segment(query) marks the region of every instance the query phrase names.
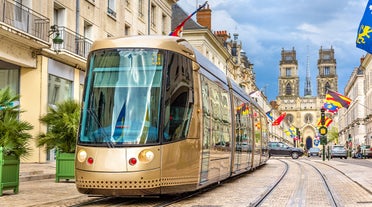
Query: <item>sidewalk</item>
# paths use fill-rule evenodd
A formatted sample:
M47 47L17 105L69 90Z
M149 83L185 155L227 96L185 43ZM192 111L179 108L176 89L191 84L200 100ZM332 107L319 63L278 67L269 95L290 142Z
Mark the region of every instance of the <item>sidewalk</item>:
M39 207L46 206L53 207L58 205L54 204L59 202L64 204L69 203L72 205L80 200L91 199L87 195L81 194L77 191L74 181L59 180L60 182L55 182L56 164L55 162L48 162L44 163L20 163L20 177L19 192L15 195L12 190L3 191L3 196L0 196L0 207ZM61 205L64 206L71 206L69 205Z
M327 161L318 161L336 168L352 179L353 181L357 183L361 186L371 194L372 194L372 178L371 174L372 170L372 159L362 159L367 162L365 166L363 166L351 163L338 162L336 158L332 160Z
M55 178L56 164L54 160L53 162L39 163L21 163L20 166L20 182L45 179L50 179Z

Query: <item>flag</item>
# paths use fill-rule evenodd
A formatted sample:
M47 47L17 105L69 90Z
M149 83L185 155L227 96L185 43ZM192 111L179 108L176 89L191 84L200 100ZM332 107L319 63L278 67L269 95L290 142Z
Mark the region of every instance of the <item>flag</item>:
M333 91L328 89L326 96L326 101L324 102L332 104L340 108L344 107L347 108L348 108L351 102L351 99L338 93L338 92Z
M328 127L333 121L332 119L326 116L325 118L325 122L324 126ZM322 126L321 122L321 118L319 118L317 124L317 126Z
M364 14L361 20L359 25L358 30L356 41L356 47L366 51L367 52L372 54L372 41L371 36L372 34L368 34L372 32L372 0L369 0L366 7Z
M283 119L285 118L286 114L286 112L283 112L272 124L272 126L276 126L280 124Z
M327 110L326 111L334 114L335 113L338 111L339 107L331 103L327 102L325 102L323 106L323 109Z
M266 113L266 114L271 121L273 121L273 117L272 110L271 110L267 112Z
M296 136L297 136L296 130L295 127L292 126L286 130L283 131L287 134L286 135L291 137L292 138Z
M190 18L204 7L207 3L207 1L202 5L195 11L191 14L178 25L169 35L170 36L180 36L180 34L182 31L184 25Z
M257 90L258 91L251 92L249 95L253 98L257 98L261 96L261 91Z

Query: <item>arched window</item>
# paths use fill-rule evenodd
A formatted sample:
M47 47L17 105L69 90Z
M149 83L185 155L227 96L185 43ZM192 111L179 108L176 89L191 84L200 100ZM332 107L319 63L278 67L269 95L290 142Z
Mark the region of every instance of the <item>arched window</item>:
M286 86L285 93L285 95L292 95L292 88L289 82Z
M330 90L331 88L331 87L328 81L325 85L324 92L324 94L326 94L329 88Z

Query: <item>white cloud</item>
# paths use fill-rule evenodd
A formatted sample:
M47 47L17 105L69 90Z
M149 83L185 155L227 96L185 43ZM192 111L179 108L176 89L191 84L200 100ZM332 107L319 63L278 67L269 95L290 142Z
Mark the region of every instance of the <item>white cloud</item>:
M215 0L209 0L208 2L212 11L212 31L225 30L230 33L238 33L244 49L248 57L254 65L254 69L256 73L256 80L259 88L269 83L271 94L268 94L270 100L276 98L278 72L281 50L295 47L299 64L299 70L304 72L306 65L306 56L310 55L310 62L312 73L312 77L316 78L317 72L316 64L320 47L327 48L334 47L337 64L337 71L339 75L339 91L343 91L347 80L353 69L359 65L360 57L367 53L355 47L355 40L358 26L361 18L364 12L367 0L313 0L309 1L303 0L237 0L233 1ZM195 1L179 0L178 4L183 8L187 8L186 12L191 12L195 10L197 1L200 5L206 1L201 0ZM303 87L304 78L300 72L300 87ZM314 89L316 86L316 81L312 81ZM300 88L300 94L304 91Z

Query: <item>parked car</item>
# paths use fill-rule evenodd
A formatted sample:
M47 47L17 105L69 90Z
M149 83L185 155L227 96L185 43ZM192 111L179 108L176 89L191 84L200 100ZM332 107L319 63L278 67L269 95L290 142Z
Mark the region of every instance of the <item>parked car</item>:
M308 157L315 156L321 157L321 152L319 148L315 147L316 148L310 148L308 151Z
M366 158L372 158L372 149L371 145L365 145L361 146L361 152L363 157Z
M280 142L270 142L268 143L269 149L269 156L289 156L293 158L293 159L297 159L304 154L304 153L303 149L292 147L284 143Z
M347 159L347 153L348 155L347 150L343 145L335 145L333 146L332 147L330 157L331 159L337 157L342 158L340 159L344 158Z

